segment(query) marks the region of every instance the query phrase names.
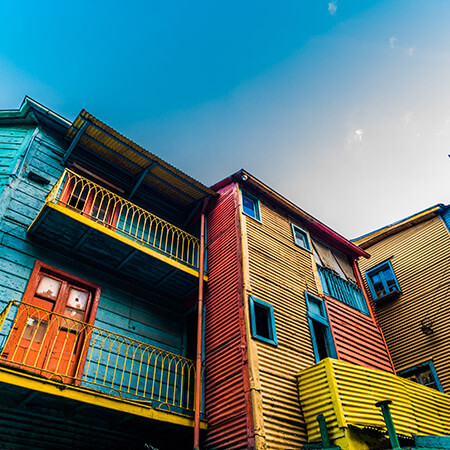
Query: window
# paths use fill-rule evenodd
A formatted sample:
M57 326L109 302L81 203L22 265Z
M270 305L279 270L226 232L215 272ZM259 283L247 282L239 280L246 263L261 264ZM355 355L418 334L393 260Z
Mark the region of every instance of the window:
M259 204L259 200L251 195L243 191L242 192L242 198L243 210L244 214L258 221L261 221L260 209Z
M250 309L250 313L252 336L264 342L275 345L278 345L276 334L274 312L273 306L259 299L249 296Z
M321 299L306 292L305 295L308 312L308 319L316 362L318 362L328 357L336 358L336 353L332 335L324 303Z
M62 189L60 197L60 203L74 210L80 214L106 226L113 228L116 224L118 217L120 207L114 194L98 185L74 172L69 172Z
M401 292L399 285L397 281L390 261L387 261L365 272L365 274L373 299L378 299L387 296L392 293L392 294Z
M369 315L369 309L363 291L357 284L350 257L336 249L313 237L312 242L312 250L316 263L321 286L325 295L332 297L340 301L364 314Z
M402 377L418 383L428 387L430 387L443 392L443 390L440 383L432 361L427 361L411 368L398 372L398 375Z
M311 247L308 234L307 232L293 224L292 223L292 228L294 240L295 244L302 248L306 250L311 251Z

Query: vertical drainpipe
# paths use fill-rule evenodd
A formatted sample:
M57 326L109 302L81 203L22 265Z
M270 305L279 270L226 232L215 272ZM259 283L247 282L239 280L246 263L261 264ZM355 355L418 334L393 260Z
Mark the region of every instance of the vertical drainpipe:
M202 347L203 325L203 294L205 258L205 216L208 199L207 197L203 204L201 216L200 233L199 270L198 306L197 311L197 341L196 364L195 391L195 405L194 410L195 414L194 419L194 450L199 450L200 430L201 393L202 389L202 379L201 375L202 371Z

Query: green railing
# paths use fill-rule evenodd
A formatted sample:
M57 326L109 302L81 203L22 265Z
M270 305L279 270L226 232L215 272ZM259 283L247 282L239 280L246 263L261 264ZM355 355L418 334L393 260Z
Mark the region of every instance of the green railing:
M110 395L134 401L142 401L151 406L185 414L192 414L194 410L195 365L194 361L125 336L16 300L11 300L0 314L0 363L67 384L89 387Z
M317 265L319 275L323 291L327 295L333 297L354 308L368 315L368 308L362 289L355 284L342 278L333 271L320 265Z

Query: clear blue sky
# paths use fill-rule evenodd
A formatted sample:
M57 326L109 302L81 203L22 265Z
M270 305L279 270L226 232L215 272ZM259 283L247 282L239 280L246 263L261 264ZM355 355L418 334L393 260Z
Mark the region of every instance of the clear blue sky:
M0 3L0 109L17 108L26 94L71 120L83 108L158 155L206 184L213 184L242 167L344 235L353 238L439 202L450 203L449 173L450 131L450 2L443 0L337 1L307 0L285 1L128 1L89 1L68 2L26 1Z

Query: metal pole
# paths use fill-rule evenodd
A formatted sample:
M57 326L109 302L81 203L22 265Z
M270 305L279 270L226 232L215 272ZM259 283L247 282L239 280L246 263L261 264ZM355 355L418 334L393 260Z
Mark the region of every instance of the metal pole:
M325 418L323 414L321 414L317 416L317 420L319 424L319 426L322 442L322 446L323 448L327 448L331 447L331 443L328 432L326 423Z
M387 429L392 448L395 450L400 449L400 446L390 410L389 405L393 402L390 400L383 400L385 401L380 401L375 404L376 407L381 407L382 412L383 416Z
M197 323L197 342L196 365L195 390L194 427L194 450L199 450L200 430L201 393L202 389L201 377L202 369L202 337L203 315L203 285L204 271L205 227L205 210L209 199L205 199L202 210L201 216L200 233L199 266L199 279L198 300Z

